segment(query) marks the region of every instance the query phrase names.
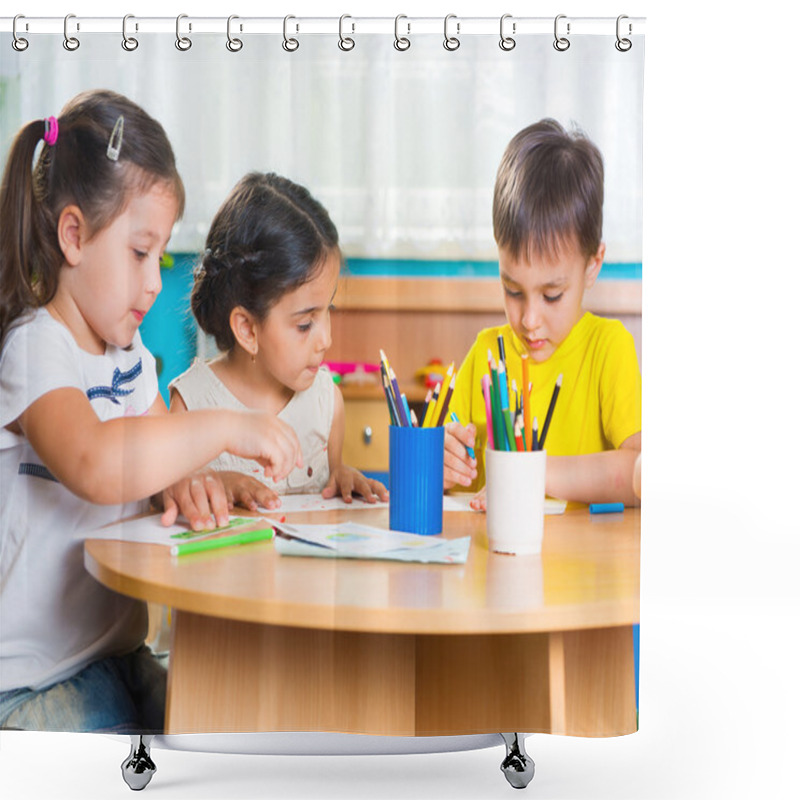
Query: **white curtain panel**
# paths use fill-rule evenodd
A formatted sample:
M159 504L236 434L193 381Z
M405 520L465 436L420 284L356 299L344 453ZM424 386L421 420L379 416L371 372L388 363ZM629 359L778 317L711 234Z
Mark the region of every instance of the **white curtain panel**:
M195 36L191 50L178 52L173 34L142 34L136 51L123 51L118 33L84 35L79 50L67 53L59 36L37 37L25 53L16 54L10 46L0 49L0 89L3 101L0 144L4 161L12 136L23 122L56 114L67 100L86 87L105 87L127 94L162 122L173 145L187 190L187 210L173 237L170 248L181 253L201 250L212 215L236 181L248 170L276 171L308 186L328 208L339 229L345 254L350 257L479 260L496 259L491 224L491 201L495 172L505 145L519 129L547 115L581 128L600 147L606 166L605 237L608 261L641 262L643 40L627 52L617 52L613 35L574 36L567 52L556 52L550 35L521 36L512 52L500 50L497 36L463 36L458 51L445 51L440 34L411 36L412 46L405 53L395 50L391 34L356 35L354 50L341 52L336 35L301 35L299 49L287 54L278 35L245 35L240 52L227 52L224 35Z

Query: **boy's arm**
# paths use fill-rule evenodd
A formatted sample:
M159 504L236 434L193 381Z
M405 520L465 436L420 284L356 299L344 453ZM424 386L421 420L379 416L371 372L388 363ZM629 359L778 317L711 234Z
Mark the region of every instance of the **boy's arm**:
M618 449L596 453L572 456L548 456L546 470L546 494L564 500L584 503L607 502L624 502L626 506L640 506L640 501L634 491L634 467L641 448L641 431L624 440Z
M466 448L475 446L475 426L471 423L466 426L452 422L445 425L444 483L445 491L457 486L469 487L477 477L476 459L469 457Z

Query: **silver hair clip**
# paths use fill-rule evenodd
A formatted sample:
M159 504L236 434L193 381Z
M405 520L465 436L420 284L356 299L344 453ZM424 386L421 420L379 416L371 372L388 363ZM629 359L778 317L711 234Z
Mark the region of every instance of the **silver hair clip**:
M107 158L115 162L118 160L123 138L124 117L121 114L117 119L109 139L106 154Z

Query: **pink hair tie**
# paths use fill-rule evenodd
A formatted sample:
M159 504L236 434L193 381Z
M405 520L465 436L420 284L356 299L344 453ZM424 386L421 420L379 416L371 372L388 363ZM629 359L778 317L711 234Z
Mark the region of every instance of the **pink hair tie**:
M52 116L44 120L45 128L45 132L43 138L46 143L50 146L54 146L57 140L59 131L57 117Z

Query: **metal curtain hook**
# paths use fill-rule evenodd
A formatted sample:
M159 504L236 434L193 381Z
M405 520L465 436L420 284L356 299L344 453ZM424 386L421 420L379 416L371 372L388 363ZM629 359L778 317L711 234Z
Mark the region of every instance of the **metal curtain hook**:
M19 19L25 19L24 15L19 14L13 17L12 32L13 36L12 47L19 52L26 50L29 45L28 40L18 35L17 30L17 24ZM27 30L27 23L26 28Z
M512 14L503 14L500 20L500 39L499 46L502 50L507 51L513 50L516 45L516 40L509 36L506 36L504 31L505 21L512 18ZM516 24L512 22L512 33L516 33Z
M566 51L570 46L570 42L567 38L559 36L559 20L566 19L566 15L560 14L555 17L554 26L554 34L555 40L553 45L555 49L561 52ZM567 21L566 32L568 36L570 32L570 23Z
M231 25L232 21L240 18L236 15L232 15L227 18L226 35L227 35L226 48L231 52L237 52L242 49L243 43L241 39L232 37L231 30Z
M188 14L179 14L176 19L176 40L175 45L177 49L184 52L191 48L192 44L192 40L188 37L181 34L180 27L181 20L188 18ZM191 32L191 22L189 25L189 29Z
M400 37L399 32L399 21L402 19L407 19L406 15L402 14L395 17L394 34L395 38L394 45L395 49L399 51L404 51L409 49L411 45L410 39L406 37ZM410 35L410 23L406 23L407 27L407 31Z
M627 15L621 15L617 18L616 25L616 37L615 48L621 52L626 52L631 49L632 43L630 39L621 37L620 33L621 27L621 20L628 19ZM630 23L628 23L628 34L632 34L632 27Z
M456 18L456 14L449 14L445 17L444 24L444 38L443 47L449 51L456 51L460 46L460 40L455 36L451 37L448 33L449 21ZM460 33L460 23L456 22L456 33Z
M299 47L299 41L295 38L288 36L288 21L296 18L292 15L288 15L284 17L283 28L283 37L282 48L288 52L295 52Z
M122 41L121 45L125 50L130 52L136 50L138 47L139 43L137 39L133 37L129 37L127 34L127 20L136 18L132 14L128 14L123 17L122 30ZM135 25L135 29L138 30L138 25Z
M345 14L339 18L339 39L338 46L343 51L351 51L355 46L355 42L353 38L349 37L344 37L343 32L343 24L345 19L352 19L351 15ZM352 31L354 34L355 30L355 23L351 23Z
M80 41L75 37L69 35L68 28L69 19L73 19L77 16L74 14L67 14L64 19L64 37L63 46L65 50L72 51L77 50L80 45Z

